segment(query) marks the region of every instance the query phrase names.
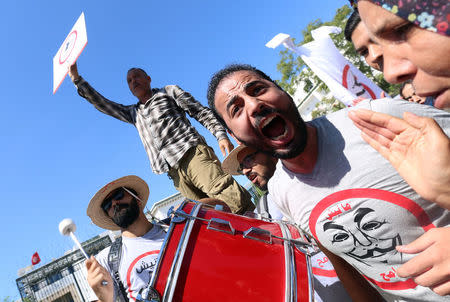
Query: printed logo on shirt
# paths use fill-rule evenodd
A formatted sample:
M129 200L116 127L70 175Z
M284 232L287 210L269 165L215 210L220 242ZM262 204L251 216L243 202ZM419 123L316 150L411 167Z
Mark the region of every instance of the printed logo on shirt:
M153 250L155 251L150 251L138 256L130 265L127 271L126 279L129 296L135 301L136 301L135 293L139 292L143 290L144 286L146 287L149 283L155 267L159 250Z
M312 273L318 278L329 278L328 282L338 282L339 280L333 266L329 260L322 251L318 251L317 253L311 255Z
M409 243L434 226L426 212L415 202L399 194L377 189L351 189L334 193L321 200L312 210L309 222L309 226L312 233L326 248L335 253L342 256L350 263L364 272L366 278L382 288L391 289L401 289L416 288L416 284L410 280L403 280L396 275L396 268L404 262L403 255L394 248L398 245ZM404 227L408 226L407 232Z

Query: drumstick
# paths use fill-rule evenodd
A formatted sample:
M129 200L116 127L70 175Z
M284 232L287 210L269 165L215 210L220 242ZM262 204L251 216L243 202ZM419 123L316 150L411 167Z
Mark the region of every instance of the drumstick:
M81 245L74 233L76 229L76 226L73 220L69 218L67 218L62 220L59 224L59 230L62 235L66 236L70 236L72 239L76 244L86 259L89 259L89 257Z
M76 226L73 220L69 218L66 218L61 221L59 225L59 230L62 235L66 236L70 236L72 239L76 244L86 259L90 258L81 245L74 233L76 229ZM104 280L102 280L100 285L104 286L108 285L108 281Z

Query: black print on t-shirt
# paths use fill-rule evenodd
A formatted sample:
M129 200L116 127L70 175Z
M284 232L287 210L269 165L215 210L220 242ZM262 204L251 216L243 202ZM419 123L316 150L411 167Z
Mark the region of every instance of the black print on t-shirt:
M137 267L136 270L137 273L140 274L145 270L147 269L151 270L149 271L150 275L153 271L156 264L156 259L154 259L149 263L142 261L140 267Z
M345 252L345 254L364 264L369 265L366 260L370 259L374 260L377 259L381 263L386 263L386 257L388 253L396 253L395 247L402 244L400 234L396 232L379 232L391 223L385 219L381 219L373 215L375 211L370 208L360 208L353 212L352 226L349 226L348 221L345 223L338 220L323 223L323 232L332 232L333 234L331 243L334 245L347 243L346 244L350 249Z

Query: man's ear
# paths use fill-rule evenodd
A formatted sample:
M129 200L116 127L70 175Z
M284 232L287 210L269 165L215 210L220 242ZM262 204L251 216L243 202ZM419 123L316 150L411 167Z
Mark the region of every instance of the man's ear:
M149 81L150 84L151 82L151 78L148 74L147 76Z

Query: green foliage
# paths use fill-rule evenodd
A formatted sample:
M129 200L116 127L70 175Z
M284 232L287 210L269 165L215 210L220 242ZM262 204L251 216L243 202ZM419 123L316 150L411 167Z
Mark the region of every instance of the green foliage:
M314 110L312 111L311 115L313 119L327 114L333 112L337 111L346 107L344 104L335 98L333 97L329 97L331 98L323 98L321 102L317 103Z
M255 205L258 203L261 198L266 192L254 184L252 183L250 183L250 187L248 188L248 192L250 193L252 200Z
M348 18L352 11L349 6L345 5L337 9L336 13L332 20L328 22L322 22L320 19L310 22L305 29L301 33L303 38L300 42L296 42L293 38L295 46L300 46L309 42L313 41L311 31L322 26L334 26L339 27L343 30L338 34L330 34L337 48L341 50L346 58L360 70L364 74L381 88L392 96L398 95L399 85L391 85L385 81L382 74L368 66L363 58L355 50L353 44L345 39L344 34L344 29ZM308 93L316 84L320 84L319 89L328 91L325 85L310 69L305 68L305 63L299 56L295 56L291 51L285 49L280 52L281 59L277 66L278 71L282 74L282 79L276 82L292 96L299 82L304 82L304 90Z

